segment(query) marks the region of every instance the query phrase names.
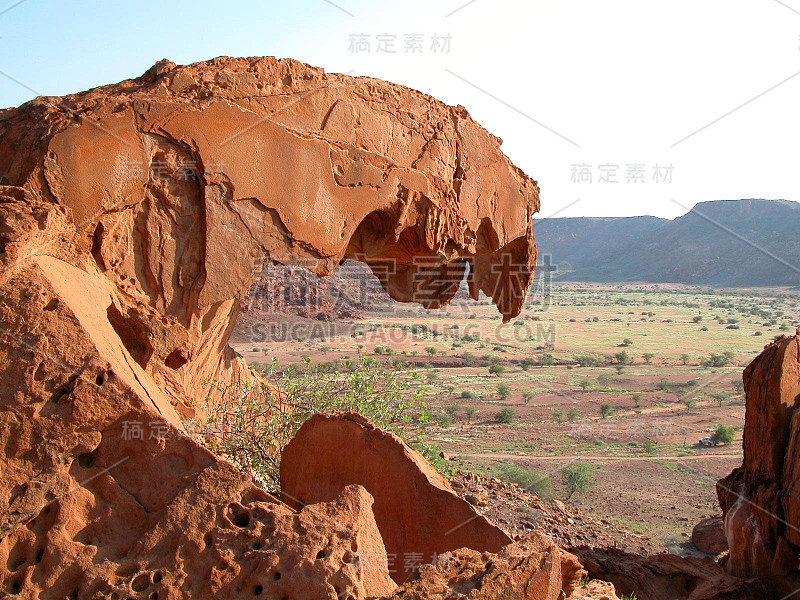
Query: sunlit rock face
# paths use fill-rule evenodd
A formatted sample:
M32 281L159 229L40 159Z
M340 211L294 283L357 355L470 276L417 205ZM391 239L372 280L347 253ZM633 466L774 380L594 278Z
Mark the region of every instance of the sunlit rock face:
M744 371L746 406L743 465L718 482L717 491L724 514L725 531L729 548L729 555L725 564L729 573L739 577L756 577L761 579L777 598L800 590L800 334L789 337L782 337L769 345Z
M353 488L296 524L297 515L184 435L181 422L196 416L195 401L205 398L214 377L224 382L247 376L245 365L227 345L243 295L266 263L301 264L320 276L330 273L345 257L368 263L392 298L435 308L451 300L467 270L472 296L482 291L492 297L506 320L519 313L537 260L530 219L539 206L538 187L500 152L500 140L480 128L461 107L450 107L416 91L372 79L330 74L292 60L221 58L181 68L163 60L139 78L61 98L43 97L0 114L0 441L5 452L0 459L0 575L5 591L32 597L45 590L53 597L240 597L262 591L270 597L294 597L305 576L315 597L334 597L352 588L355 598L386 592L394 583L341 562L354 526L365 534L363 545L379 550L369 494ZM311 571L296 570L312 551L324 553ZM290 536L301 525L315 534L293 541ZM288 561L279 581L272 576L280 561Z

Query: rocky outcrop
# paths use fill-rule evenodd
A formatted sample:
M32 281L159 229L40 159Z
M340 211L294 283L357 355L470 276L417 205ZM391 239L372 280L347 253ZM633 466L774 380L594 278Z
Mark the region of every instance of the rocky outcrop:
M111 285L116 303L109 321L135 361L162 387L183 399L203 394L208 377L236 375L236 358L226 344L241 301L256 276L267 264L297 264L320 276L329 274L345 257L367 263L393 298L435 308L450 301L467 271L473 297L481 290L493 298L506 320L519 313L535 265L536 253L530 220L539 205L537 185L509 162L499 149L500 142L475 123L462 107L448 107L423 94L377 80L332 74L291 60L221 58L184 67L163 60L140 78L62 98L39 98L21 107L0 112L0 181L70 213L76 252L72 264ZM18 274L32 265L26 260L12 265ZM35 253L54 254L53 247Z
M3 592L23 598L122 598L361 597L390 593L394 584L384 571L366 572L350 559L358 548L382 555L369 495L361 488L347 488L334 498L296 511L257 488L234 468L187 438L185 420L203 417L194 406L214 385L252 376L227 344L242 298L266 263L295 264L326 276L346 257L367 263L392 297L433 307L449 302L469 265L471 291L490 294L507 320L519 312L537 258L529 218L538 208L538 187L503 156L499 141L476 124L461 107L450 107L415 91L371 79L333 75L292 60L221 58L184 67L163 60L137 79L61 98L41 97L18 108L0 111L0 447L0 580Z
M646 556L630 554L614 549L595 549L582 547L571 549L578 557L590 577L613 583L617 594L634 596L639 600L755 600L768 600L761 581L745 580L726 574L721 567L709 558L681 557L669 554Z
M557 599L563 596L560 551L551 538L535 532L524 539L504 547L498 554L481 553L475 550L465 549L444 553L432 564L423 566L391 597L397 600L426 600L434 598L444 600L459 600L467 597L471 600L530 600Z
M724 530L723 518L719 516L716 516L700 520L694 527L691 536L691 540L697 549L704 553L715 555L724 552L728 549L727 541Z
M730 551L725 563L728 573L742 577L757 577L763 580L773 594L780 597L800 589L800 461L800 334L792 337L782 337L769 345L744 371L746 406L743 465L718 482L717 491L724 516L725 531Z
M328 501L337 497L347 485L361 485L375 498L373 510L388 553L397 560L391 575L400 584L422 564L431 563L439 554L461 548L468 548L478 551L497 552L512 541L507 534L490 522L468 502L456 495L445 480L421 455L396 436L381 430L360 415L349 414L339 416L315 415L304 424L282 452L280 472L282 497L287 503L299 507L306 504Z

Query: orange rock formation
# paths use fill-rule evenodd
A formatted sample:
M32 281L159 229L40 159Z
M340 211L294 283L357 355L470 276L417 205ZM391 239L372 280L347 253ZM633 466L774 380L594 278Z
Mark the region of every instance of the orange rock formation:
M371 79L333 75L291 60L222 58L181 68L163 60L140 78L61 98L42 98L0 113L0 471L0 580L3 592L23 598L242 598L361 598L390 594L396 585L383 569L367 569L357 556L386 553L371 508L374 499L361 487L346 487L335 498L294 511L184 435L183 421L197 415L193 403L207 394L206 379L234 380L249 374L227 343L243 295L266 262L303 265L318 275L328 274L345 256L368 263L392 297L433 307L450 301L467 269L473 296L481 290L493 297L505 320L518 314L536 262L530 216L539 208L537 184L514 167L499 149L500 141L478 126L461 107L449 107L419 92Z

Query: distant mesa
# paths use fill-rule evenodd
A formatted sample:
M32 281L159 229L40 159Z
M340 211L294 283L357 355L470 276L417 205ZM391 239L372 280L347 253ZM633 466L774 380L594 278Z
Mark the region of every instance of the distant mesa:
M701 202L685 215L671 220L651 216L598 218L590 217L534 219L534 231L542 262L551 261L558 270L551 276L558 281L589 282L629 282L672 283L724 287L800 286L800 204L792 201L750 199Z

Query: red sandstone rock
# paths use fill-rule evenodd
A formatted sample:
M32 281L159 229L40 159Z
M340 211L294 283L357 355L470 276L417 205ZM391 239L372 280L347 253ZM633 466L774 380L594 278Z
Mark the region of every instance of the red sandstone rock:
M445 480L419 453L408 446L399 438L376 427L360 415L349 414L337 416L316 415L307 421L285 448L281 460L281 490L286 502L295 505L328 501L338 495L345 486L356 484L365 487L375 499L373 510L388 553L397 559L391 576L399 583L404 582L416 566L405 561L408 556L419 555L419 564L431 562L436 555L460 548L468 548L478 551L496 552L512 541L507 534L491 523L467 502L455 494Z
M717 491L724 516L724 524L729 550L725 565L728 572L739 577L758 577L767 585L772 594L780 597L800 589L800 468L800 336L781 338L769 345L744 371L746 406L743 465L718 482Z
M768 600L761 583L755 580L745 580L726 574L721 567L709 558L680 557L668 554L645 556L630 554L614 549L593 549L582 547L572 549L591 577L613 583L617 594L628 595L634 594L638 600Z
M424 94L375 80L330 74L292 60L221 58L181 68L164 60L140 78L61 98L39 98L18 108L0 111L0 422L0 576L4 591L25 598L241 598L246 596L331 598L386 593L391 582L342 558L360 544L379 554L365 494L349 491L329 509L310 506L296 514L184 435L183 420L197 416L193 404L207 395L212 377L225 382L249 377L248 369L227 344L241 301L265 261L304 265L317 275L329 274L345 256L367 262L393 297L434 307L449 301L469 263L472 295L482 290L494 298L505 319L518 315L536 262L530 216L538 209L538 187L503 156L499 141L474 122L462 107L449 107Z
M568 596L568 600L619 600L614 587L612 583L598 580L591 580L584 585L574 590L572 594Z
M445 553L439 556L435 564L424 566L390 597L394 600L426 600L434 598L442 600L459 600L465 598L472 600L557 600L563 597L560 552L550 537L535 533L505 547L496 554L465 549Z
M722 517L716 516L700 520L693 529L691 539L698 550L707 554L719 554L729 549L725 535Z

